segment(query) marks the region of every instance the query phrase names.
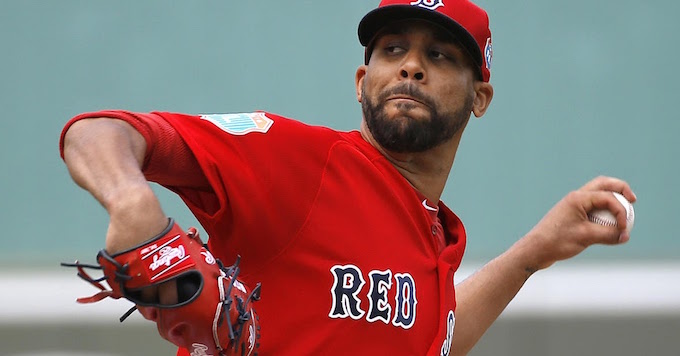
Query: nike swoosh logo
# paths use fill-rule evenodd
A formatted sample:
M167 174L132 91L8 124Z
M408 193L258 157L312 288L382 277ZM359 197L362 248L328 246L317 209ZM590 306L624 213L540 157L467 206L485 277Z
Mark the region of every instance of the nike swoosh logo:
M422 201L422 206L423 204L424 208L430 211L438 211L438 209L436 208L431 207L427 205L427 201L426 199Z

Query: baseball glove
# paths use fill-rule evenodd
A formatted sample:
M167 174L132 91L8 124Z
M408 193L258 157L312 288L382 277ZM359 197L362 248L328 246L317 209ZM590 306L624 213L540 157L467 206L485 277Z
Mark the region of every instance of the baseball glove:
M239 257L234 265L226 267L210 253L206 245L202 243L195 228L190 228L186 233L170 218L169 225L162 233L134 248L112 255L101 249L97 256L98 265L76 263L61 263L65 266L77 268L79 277L99 288L100 292L90 297L78 298L78 303L93 303L108 297L116 299L123 297L134 303L133 307L120 318L121 323L137 309L146 318L156 323L161 336L176 345L187 349L193 355L256 355L259 346L260 330L258 317L251 304L260 298L260 283L250 291L237 278L239 274ZM103 277L95 279L86 273L85 268L103 270ZM171 288L171 302L161 295ZM110 290L103 285L103 280L108 283Z

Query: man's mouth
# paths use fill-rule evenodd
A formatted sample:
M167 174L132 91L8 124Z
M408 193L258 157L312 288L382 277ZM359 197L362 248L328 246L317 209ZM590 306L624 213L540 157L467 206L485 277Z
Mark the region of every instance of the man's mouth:
M406 101L418 103L424 106L429 107L426 103L421 100L418 99L411 96L400 94L396 95L392 95L387 98L386 101Z

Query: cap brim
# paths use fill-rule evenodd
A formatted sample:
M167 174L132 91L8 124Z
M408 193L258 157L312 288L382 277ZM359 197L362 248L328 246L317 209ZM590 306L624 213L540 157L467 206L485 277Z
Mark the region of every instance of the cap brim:
M482 53L476 41L472 35L463 27L458 23L447 16L434 11L415 6L407 5L389 5L377 8L366 14L361 21L358 29L359 41L363 46L368 47L374 37L383 27L394 22L410 19L421 19L437 25L452 34L468 52L476 65L480 67L483 63Z

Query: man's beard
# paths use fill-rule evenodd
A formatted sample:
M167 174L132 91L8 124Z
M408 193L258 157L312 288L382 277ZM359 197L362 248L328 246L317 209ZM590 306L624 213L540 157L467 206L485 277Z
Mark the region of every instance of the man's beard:
M366 96L364 88L362 88L362 110L368 129L376 141L385 149L393 152L402 153L410 152L414 153L423 152L439 145L453 137L469 120L473 105L473 96L469 95L460 110L450 114L438 112L434 100L423 93L416 86L404 83L380 94L377 100L377 104ZM407 114L401 114L397 117L389 119L385 107L385 101L389 96L398 94L407 95L427 105L429 113L429 119L422 120L409 118Z

